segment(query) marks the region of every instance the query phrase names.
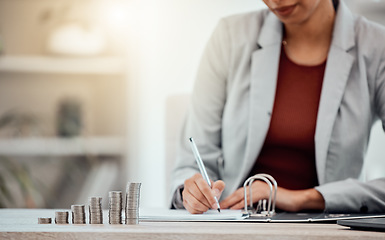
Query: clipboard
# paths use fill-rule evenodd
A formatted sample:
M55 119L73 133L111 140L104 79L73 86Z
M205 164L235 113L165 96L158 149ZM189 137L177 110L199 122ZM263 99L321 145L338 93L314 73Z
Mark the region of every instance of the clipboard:
M261 173L248 178L244 183L244 193L245 205L243 210L236 210L222 209L220 214L215 210L209 210L203 214L190 214L187 210L163 209L140 209L140 221L162 221L179 222L183 221L190 222L208 222L245 222L298 223L335 223L339 220L373 218L385 217L385 213L379 214L360 214L338 213L295 213L281 212L277 213L275 209L276 196L278 185L275 179L270 175ZM270 194L268 199L260 200L255 208L252 199L252 190L249 186L249 203L248 205L247 191L247 187L257 180L264 181L270 187Z
M385 214L339 214L317 213L289 213L285 212L277 213L273 216L269 217L265 216L254 216L245 214L243 210L233 210L223 209L219 214L217 210L209 210L203 214L190 214L187 210L181 209L149 208L140 208L140 221L149 222L234 222L277 223L335 223L340 220L372 218L378 218L385 217Z
M350 213L324 213L326 212L318 213L290 213L286 212L276 213L275 209L276 197L277 190L278 186L276 180L272 176L267 174L261 173L262 174L257 174L247 179L244 183L244 198L245 200L244 213L248 215L245 219L245 221L250 222L272 222L289 223L324 222L329 222L334 223L340 220L354 219L371 218L385 217L385 213L379 214L372 214ZM260 180L266 182L270 189L270 194L268 200L260 200L256 208L254 208L252 200L252 191L251 184L256 180ZM247 203L247 188L249 185L249 206Z

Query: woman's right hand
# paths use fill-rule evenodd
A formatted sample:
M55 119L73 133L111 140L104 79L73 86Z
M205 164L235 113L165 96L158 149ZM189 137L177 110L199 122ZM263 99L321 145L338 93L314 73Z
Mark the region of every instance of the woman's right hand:
M211 182L212 188L210 188L206 181L203 178L201 174L197 173L195 175L188 179L184 181L184 189L182 193L183 199L183 205L190 213L195 214L201 214L205 212L210 208L217 209L217 204L214 197L215 195L219 199L225 187L225 183L223 181L219 180L215 182Z

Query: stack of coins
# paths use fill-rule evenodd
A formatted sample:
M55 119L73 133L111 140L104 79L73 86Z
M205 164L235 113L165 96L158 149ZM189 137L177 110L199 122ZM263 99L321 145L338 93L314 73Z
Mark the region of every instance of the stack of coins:
M110 191L109 194L109 224L121 224L122 222L122 192L120 191Z
M132 183L128 182L126 188L126 196L125 217L125 224L138 224L139 222L139 209L140 191L141 183Z
M40 217L39 219L38 217L38 224L51 224L52 223L52 219L50 218L44 218Z
M69 214L69 212L67 211L56 211L55 214L55 223L58 224L69 224L68 218Z
M92 224L103 224L103 214L101 202L102 202L102 198L100 197L90 197L89 200L89 223Z
M86 222L85 210L85 206L83 205L73 205L71 206L72 214L72 223L75 224L85 224Z

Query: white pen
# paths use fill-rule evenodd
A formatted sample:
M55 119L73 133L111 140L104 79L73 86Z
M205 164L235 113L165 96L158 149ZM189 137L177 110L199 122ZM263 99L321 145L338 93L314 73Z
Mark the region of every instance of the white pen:
M211 189L211 182L209 178L202 160L199 153L196 145L192 137L189 138L190 141L192 150L201 173L201 174L205 180L208 184ZM220 206L218 200L216 196L214 196L216 203L218 208L217 209L219 213L220 211Z

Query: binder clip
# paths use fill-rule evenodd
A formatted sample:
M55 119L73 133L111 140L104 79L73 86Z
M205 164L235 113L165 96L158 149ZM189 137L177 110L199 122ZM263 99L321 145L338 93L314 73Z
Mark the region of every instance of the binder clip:
M243 186L244 188L244 203L245 201L244 211L251 216L265 217L269 217L275 215L275 208L277 188L277 183L275 179L271 175L265 174L256 174L245 181ZM267 204L267 209L266 206L266 199L259 201L257 206L255 209L252 199L252 191L251 184L256 180L260 180L266 182L270 189L270 192ZM247 199L247 186L249 186L249 206Z

